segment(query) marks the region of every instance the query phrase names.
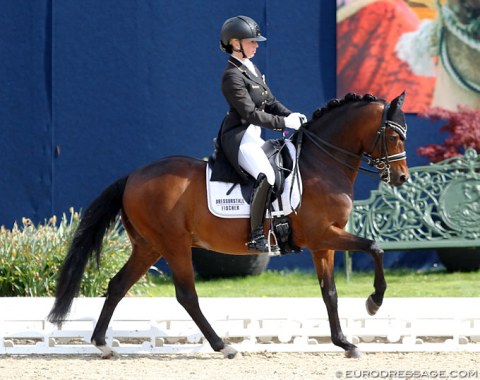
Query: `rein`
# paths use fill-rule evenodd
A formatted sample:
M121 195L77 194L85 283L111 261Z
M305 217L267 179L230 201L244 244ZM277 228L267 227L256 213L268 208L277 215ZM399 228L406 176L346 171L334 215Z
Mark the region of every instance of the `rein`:
M390 175L390 163L406 159L406 151L389 156L388 152L386 138L386 129L391 129L398 133L403 140L406 140L406 127L385 118L390 104L386 103L382 119L382 124L380 128L377 132L375 140L369 153L364 153L360 155L351 152L328 142L318 136L306 128L300 128L299 134L303 133L311 140L314 145L330 157L341 164L353 170L358 170L363 173L376 178L379 174L381 179L388 184L391 180ZM331 150L338 152L366 163L368 165L377 169L376 171L360 166L358 168L341 159L332 153ZM380 158L373 159L372 154L378 144L380 144Z

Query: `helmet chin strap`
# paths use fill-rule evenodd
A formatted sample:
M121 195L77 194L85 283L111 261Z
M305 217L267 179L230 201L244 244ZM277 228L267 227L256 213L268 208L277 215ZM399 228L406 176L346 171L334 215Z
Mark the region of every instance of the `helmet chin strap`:
M232 45L232 50L236 52L241 52L243 57L244 58L248 58L245 53L243 47L242 42L243 41L239 40L240 45L240 49L235 49Z

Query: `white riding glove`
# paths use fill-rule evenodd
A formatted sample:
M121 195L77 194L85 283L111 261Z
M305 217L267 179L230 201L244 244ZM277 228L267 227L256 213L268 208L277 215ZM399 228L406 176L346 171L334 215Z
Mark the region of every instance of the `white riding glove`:
M298 130L301 126L301 125L307 121L307 119L305 115L298 113L294 112L289 115L285 118L285 126L290 129Z
M298 113L298 117L300 118L302 124L306 123L308 120L306 116L304 114Z

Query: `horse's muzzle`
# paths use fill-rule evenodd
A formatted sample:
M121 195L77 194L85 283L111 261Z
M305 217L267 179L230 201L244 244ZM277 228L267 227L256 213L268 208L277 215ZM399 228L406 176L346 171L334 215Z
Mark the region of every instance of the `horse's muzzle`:
M409 175L402 172L401 173L397 173L393 172L390 177L390 181L389 183L393 186L397 187L402 185L407 182L408 182L409 178Z

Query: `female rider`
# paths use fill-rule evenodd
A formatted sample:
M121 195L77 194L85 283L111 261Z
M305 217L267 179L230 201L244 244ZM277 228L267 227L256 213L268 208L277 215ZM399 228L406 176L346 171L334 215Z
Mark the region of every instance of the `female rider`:
M261 127L281 132L286 128L298 130L307 117L299 113L293 113L276 99L267 85L264 77L258 69L250 60L255 54L258 47L258 42L267 40L261 33L258 24L248 16L236 16L225 21L221 30L221 49L230 55L222 80L222 92L229 105L229 110L222 123L217 140L217 158L213 168L212 180L229 180L233 182L247 182L249 173L256 181L251 198L251 230L249 239L247 243L249 251L268 251L269 246L264 234L263 223L266 210L270 203L270 198L275 179L275 175L266 155L261 147L265 141L261 138ZM225 159L235 171L229 175L221 174L222 169L216 167L220 157Z

